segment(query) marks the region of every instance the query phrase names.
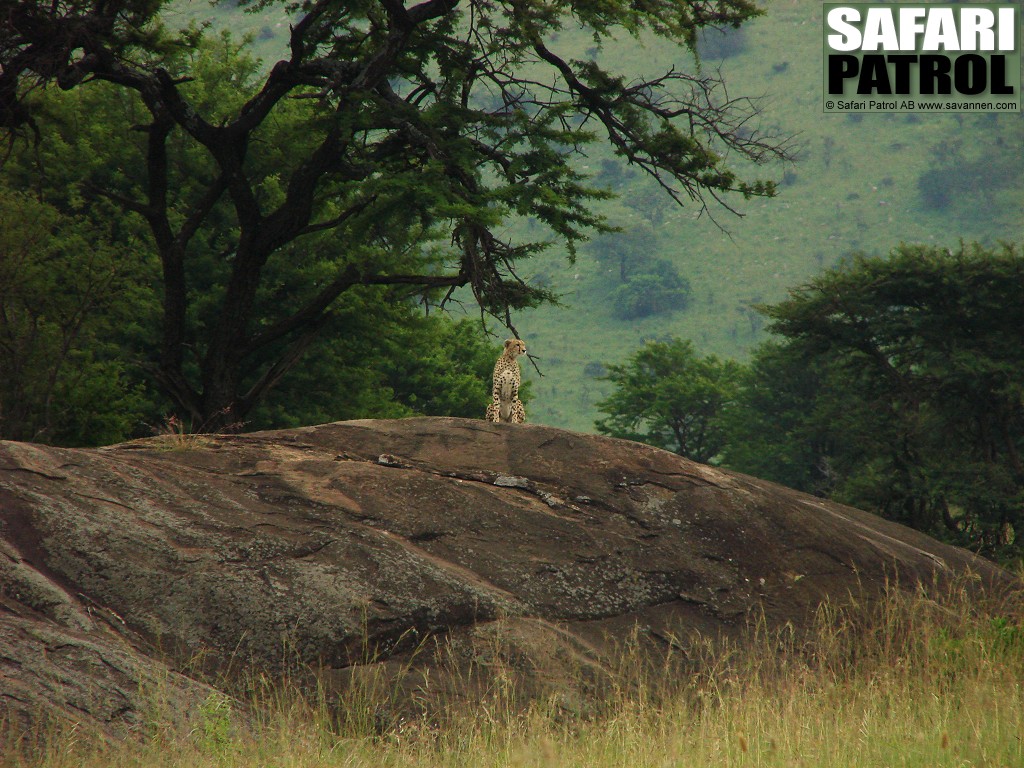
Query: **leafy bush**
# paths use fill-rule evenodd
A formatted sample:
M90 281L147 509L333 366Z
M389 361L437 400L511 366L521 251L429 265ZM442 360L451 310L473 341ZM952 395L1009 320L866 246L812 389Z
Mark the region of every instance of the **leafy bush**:
M697 355L690 341L674 338L667 342L648 342L623 365L609 365L608 379L616 386L611 396L598 404L598 408L609 416L596 422L598 432L616 437L641 441L679 454L696 461L709 462L719 454L726 441L725 416L736 397L741 366L733 361L719 359L713 355L702 357Z
M964 143L958 140L943 140L930 147L933 162L931 167L919 176L917 184L924 208L943 212L959 203L963 210L973 216L983 212L987 206L979 205L979 198L990 202L996 193L1013 187L1024 172L1024 159L1019 152L1007 153L1003 134L986 124L985 130L979 132L979 139L970 145L970 155L966 154ZM1011 128L1010 137L1015 136Z
M622 320L633 320L686 308L690 302L692 290L689 281L680 276L674 265L664 259L652 262L645 272L633 276L624 284L615 289L611 295L612 308L616 317Z

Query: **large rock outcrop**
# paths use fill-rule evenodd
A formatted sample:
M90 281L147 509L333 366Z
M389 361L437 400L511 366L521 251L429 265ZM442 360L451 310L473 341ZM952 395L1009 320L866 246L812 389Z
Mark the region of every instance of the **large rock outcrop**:
M471 656L501 636L515 645L534 677L556 676L560 664L597 665L606 648L636 628L652 637L738 631L756 610L771 624L804 622L823 598L875 591L897 569L904 584L973 570L989 582L1010 578L986 561L874 516L637 444L532 425L510 426L455 419L348 422L251 435L155 438L91 451L0 442L0 712L28 723L42 715L77 720L115 732L143 722L147 681L160 689L171 710L186 710L212 690L184 673L200 659L207 672L247 663L272 669L291 659L318 666L339 680L368 660L406 659L427 637L444 637Z

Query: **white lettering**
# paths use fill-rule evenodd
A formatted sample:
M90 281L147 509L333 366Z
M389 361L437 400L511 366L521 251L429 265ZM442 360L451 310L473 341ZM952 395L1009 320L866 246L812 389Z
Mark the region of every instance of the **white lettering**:
M839 34L828 35L827 40L832 50L841 51L851 51L861 49L861 35L858 28L848 23L848 21L860 22L860 13L854 8L836 8L829 11L827 21L830 28Z
M988 9L962 8L960 15L960 50L969 51L990 51L994 49L995 43L995 35L993 31L995 20L994 14Z
M1001 8L998 10L999 26L999 42L998 49L1001 51L1011 51L1015 50L1015 32L1018 26L1016 19L1016 8Z
M895 50L900 48L900 44L892 14L890 8L869 8L867 13L861 50Z
M989 8L970 7L950 8L919 6L898 8L898 18L891 7L868 7L863 20L859 8L837 7L830 10L826 20L828 27L834 34L828 34L827 43L833 51L951 51L1016 51L1018 11L1015 7L1000 7L995 11Z
M941 50L954 51L959 50L959 42L957 34L956 22L952 8L936 8L930 10L921 50L928 51L937 51Z
M924 8L901 8L899 12L900 23L899 38L900 42L899 47L901 51L916 51L916 35L924 32L925 25L916 21L919 17L927 17L927 10Z

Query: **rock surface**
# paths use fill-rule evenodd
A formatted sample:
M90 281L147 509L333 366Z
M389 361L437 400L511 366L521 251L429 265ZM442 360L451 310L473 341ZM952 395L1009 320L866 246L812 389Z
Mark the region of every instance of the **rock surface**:
M339 684L367 664L409 659L427 638L447 638L465 656L480 659L500 641L514 646L534 683L558 685L559 670L599 666L603 652L636 628L652 637L740 631L753 611L774 625L805 622L823 598L875 592L896 569L905 584L973 570L988 582L1010 578L986 561L880 518L744 476L704 466L643 445L538 426L436 418L336 423L301 429L230 436L163 437L87 451L0 442L0 715L30 725L42 715L73 720L114 733L140 728L148 716L147 684L158 689L168 711L187 711L213 690L184 673L200 661L208 673L249 664L272 670L292 661L318 666Z

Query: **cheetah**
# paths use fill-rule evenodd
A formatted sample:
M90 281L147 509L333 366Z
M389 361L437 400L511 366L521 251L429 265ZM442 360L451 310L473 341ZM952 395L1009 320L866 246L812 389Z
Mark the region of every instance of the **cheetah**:
M524 406L517 396L521 382L521 373L517 357L526 351L526 344L521 339L507 339L504 345L504 351L497 361L493 373L492 401L486 409L486 421L498 423L524 423L526 418Z

